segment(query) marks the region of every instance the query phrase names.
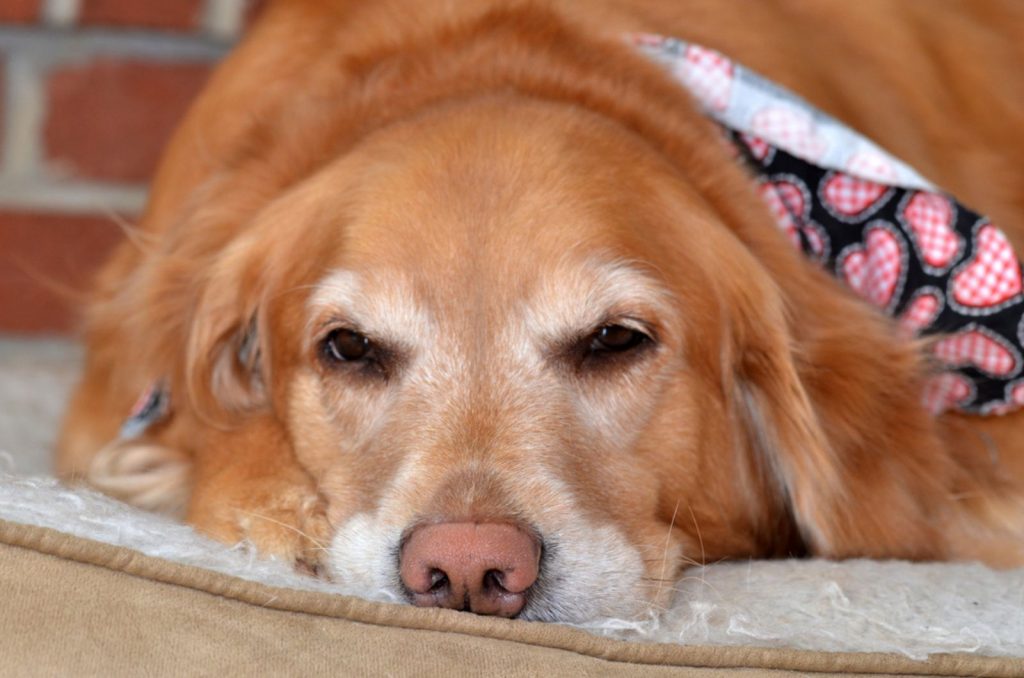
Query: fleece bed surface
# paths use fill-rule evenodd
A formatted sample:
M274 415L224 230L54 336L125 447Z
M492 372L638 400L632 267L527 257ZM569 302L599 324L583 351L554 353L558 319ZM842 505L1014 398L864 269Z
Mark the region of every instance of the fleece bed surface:
M416 675L485 671L503 674L625 675L659 675L663 668L702 674L745 667L773 674L798 671L876 674L1024 675L1024 569L997 572L976 564L919 564L865 561L829 562L820 560L722 563L691 570L678 582L672 606L655 617L635 622L600 620L581 628L493 619L334 595L331 584L294 574L285 563L257 559L241 548L229 548L205 539L186 526L133 509L89 491L65 489L49 475L49 451L68 390L77 373L79 349L64 342L5 342L0 342L0 585L6 596L0 611L0 673L51 675L79 667L78 674L127 672L144 665L170 673L238 672L242 666L280 667L284 672ZM185 655L199 658L195 664L181 664Z

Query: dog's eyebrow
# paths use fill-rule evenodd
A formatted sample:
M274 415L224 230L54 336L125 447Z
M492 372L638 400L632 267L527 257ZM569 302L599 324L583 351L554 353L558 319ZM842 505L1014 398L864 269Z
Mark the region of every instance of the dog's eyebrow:
M356 299L362 286L359 276L355 272L344 270L336 270L316 284L314 293L309 300L309 307L313 310L320 310L339 306L348 306Z
M414 301L411 285L400 276L375 277L372 281L351 270L337 269L317 283L308 305L311 315L310 333L314 333L325 324L348 324L375 338L400 345L407 343L409 337L429 336L433 328L433 322L426 310Z
M582 264L566 262L553 274L543 279L527 308L528 321L548 339L555 339L580 333L610 321L631 320L647 325L665 326L672 324L675 314L671 293L649 273L638 265L619 259L589 259Z

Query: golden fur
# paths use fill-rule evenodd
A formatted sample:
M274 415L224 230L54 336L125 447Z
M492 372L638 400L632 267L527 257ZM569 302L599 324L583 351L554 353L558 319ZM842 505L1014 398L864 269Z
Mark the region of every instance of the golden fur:
M997 566L1024 565L1024 417L931 417L919 404L927 367L918 345L794 251L681 88L621 41L623 32L648 31L691 39L721 50L789 87L873 138L998 223L1021 248L1024 242L1024 93L1020 86L1022 12L1014 3L662 0L571 2L277 1L214 78L169 146L137 237L122 246L100 276L86 318L87 366L65 424L57 462L61 473L153 509L181 510L196 527L227 542L249 539L261 551L324 566L335 577L387 587L393 537L420 520L509 520L535 525L560 545L551 565L580 583L550 590L524 616L551 619L634 613L662 597L685 564L726 558L809 554L840 558L980 559ZM565 356L566 341L610 322L636 324L655 339L647 351L600 369L582 368ZM326 332L353 325L390 351L384 376L336 370L318 353ZM139 441L112 443L135 398L157 379L169 380L174 414ZM590 538L604 550L587 555Z

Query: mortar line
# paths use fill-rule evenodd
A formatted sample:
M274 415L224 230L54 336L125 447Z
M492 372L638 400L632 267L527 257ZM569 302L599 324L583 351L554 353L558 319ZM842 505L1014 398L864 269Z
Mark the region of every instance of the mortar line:
M69 32L57 31L43 27L20 27L0 26L0 51L9 53L20 52L30 56L39 62L51 65L80 62L100 56L129 57L159 62L188 63L213 63L224 57L231 46L227 43L196 35L177 35L140 30L114 30L102 28L77 29Z
M248 0L206 0L202 17L202 30L208 35L222 41L233 41L240 35L244 16L248 5Z
M4 122L3 169L0 175L7 179L33 177L41 172L43 118L46 108L45 95L43 85L45 74L41 72L36 63L27 55L16 52L8 55L5 91L6 109L6 118Z
M57 214L90 214L101 215L110 213L140 215L146 203L148 190L146 184L123 184L82 181L57 182L41 176L0 180L0 207L8 209Z
M42 12L45 24L58 28L67 28L73 26L77 22L80 11L80 0L45 0L42 8Z

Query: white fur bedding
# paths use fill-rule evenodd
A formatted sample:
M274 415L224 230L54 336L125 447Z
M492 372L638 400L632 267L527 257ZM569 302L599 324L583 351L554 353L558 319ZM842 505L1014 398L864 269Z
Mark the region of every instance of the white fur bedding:
M899 652L916 659L938 652L966 652L992 656L1024 656L1024 569L1000 573L975 564L919 564L861 561L839 563L811 560L719 564L688 572L680 582L673 606L658 618L641 623L606 621L587 626L592 632L632 640L698 644L750 645L833 651ZM188 527L136 510L90 492L64 489L49 474L49 452L69 385L73 381L81 352L68 343L0 341L0 519L59 529L72 534L135 549L146 554L278 586L329 591L331 585L294 574L284 563L257 560L240 548L227 548L198 536Z

